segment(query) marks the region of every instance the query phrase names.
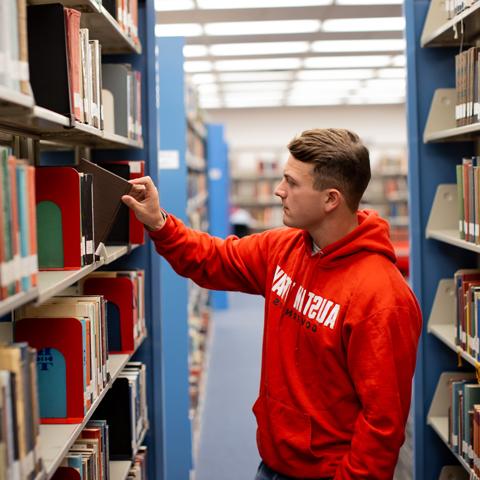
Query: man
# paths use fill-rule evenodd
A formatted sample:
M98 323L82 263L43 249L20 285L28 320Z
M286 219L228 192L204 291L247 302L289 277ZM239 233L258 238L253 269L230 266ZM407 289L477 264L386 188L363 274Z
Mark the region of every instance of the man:
M276 479L392 479L409 411L418 339L421 331L421 315L416 299L396 267L394 251L388 237L388 224L371 211L357 211L359 202L370 179L369 153L356 134L342 129L315 129L304 132L288 144L290 155L284 170L284 177L275 192L282 202L284 227L239 239L232 236L223 240L186 228L179 220L160 209L156 188L148 177L131 182L146 187L143 196L122 198L149 230L158 252L170 262L176 272L207 288L233 290L263 295L266 301L260 391L253 408L257 421L257 443L262 461L256 480Z

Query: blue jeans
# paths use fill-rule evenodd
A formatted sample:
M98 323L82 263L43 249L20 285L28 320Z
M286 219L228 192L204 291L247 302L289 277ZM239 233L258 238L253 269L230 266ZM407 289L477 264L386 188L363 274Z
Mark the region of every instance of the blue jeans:
M257 471L256 475L255 480L302 480L300 479L296 479L292 477L285 476L272 470L268 466L261 462ZM332 480L328 478L318 479L319 480Z

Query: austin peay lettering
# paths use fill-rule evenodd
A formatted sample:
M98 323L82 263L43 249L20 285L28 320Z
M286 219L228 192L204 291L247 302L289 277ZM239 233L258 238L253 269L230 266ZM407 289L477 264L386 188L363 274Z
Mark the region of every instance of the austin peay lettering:
M307 290L299 284L293 305L293 309L303 316L326 327L333 329L340 310L340 305L328 299ZM277 265L272 284L272 292L276 293L284 302L289 292L297 284Z

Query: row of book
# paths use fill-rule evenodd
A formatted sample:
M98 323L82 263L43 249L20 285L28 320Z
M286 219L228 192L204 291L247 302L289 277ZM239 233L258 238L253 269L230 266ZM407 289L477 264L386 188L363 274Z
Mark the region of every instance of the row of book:
M90 420L87 424L71 447L53 476L53 480L68 480L72 479L87 480L110 480L109 462L110 458L109 453L109 426L106 420Z
M450 19L459 14L465 10L469 8L476 3L476 0L445 0L444 7L447 14L447 18Z
M191 125L189 123L187 131L187 150L193 155L198 158L205 159L206 157L206 152L204 139L198 135Z
M15 312L14 340L28 343L38 351L37 373L39 385L38 389L41 423L80 423L87 412L109 383L110 377L108 366L109 354L114 353L132 354L146 335L144 308L144 271L95 272L78 283L79 295L70 295L68 291L62 296L54 297L40 306L26 305Z
M28 57L26 4L26 0L3 0L0 4L0 46L0 84L27 95L31 94L29 80Z
M138 141L141 137L141 73L133 70L129 64L102 64L101 44L98 40L90 38L91 34L87 28L81 28L81 11L65 7L59 3L41 5L32 5L27 8L30 82L35 100L38 105L86 124ZM44 35L47 29L50 35Z
M123 245L144 243L144 227L121 201L121 196L128 193L131 187L127 180L140 177L144 174L144 162L115 161L102 163L102 167L82 159L78 165L71 167L36 167L36 204L38 224L38 262L41 270L64 269L77 269L94 262L97 258L100 245Z
M128 475L127 480L147 480L147 447L141 446L135 457L134 461Z
M455 378L450 379L449 383L448 416L448 435L449 443L453 451L465 459L476 475L480 475L480 387L475 378L475 374L465 373L465 378L461 379Z
M274 196L275 189L279 182L280 179L274 178L272 179L256 179L255 181L249 180L243 180L239 179L233 182L231 193L233 197L256 199L260 200L262 199L271 200Z
M37 391L36 351L23 342L6 345L0 345L0 480L28 480L35 477L44 468L39 452L39 413Z
M37 257L37 240L35 198L35 169L26 162L13 156L10 148L0 146L0 285L0 300L20 292L29 290L37 285L38 262Z
M456 308L455 329L456 333L455 340L456 344L466 352L476 359L480 359L480 326L479 322L480 318L480 269L462 269L455 272L454 279L456 294Z
M460 238L473 243L480 243L480 215L479 202L480 196L479 157L475 156L471 157L466 157L462 159L462 164L456 166L457 200L458 205L459 227L459 234Z
M471 48L462 52L455 56L455 77L456 95L455 118L457 126L462 126L478 122L479 116L479 84L480 78L478 74L478 59L480 50L476 47Z
M146 366L140 362L128 362L94 413L93 418L106 420L109 426L109 435L110 459L115 461L124 460L133 461L149 426L147 405Z
M117 20L120 28L135 44L139 44L138 31L138 0L103 0L103 5L113 18ZM97 1L102 4L102 0Z

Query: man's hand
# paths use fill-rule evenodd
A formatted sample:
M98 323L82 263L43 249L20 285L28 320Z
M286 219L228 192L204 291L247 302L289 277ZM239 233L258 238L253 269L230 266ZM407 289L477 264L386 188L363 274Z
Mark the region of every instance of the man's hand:
M165 222L165 218L160 206L158 192L150 176L139 178L128 181L132 184L132 188L128 195L122 196L122 201L130 208L134 211L136 218L146 226L146 228L152 231L162 228Z

